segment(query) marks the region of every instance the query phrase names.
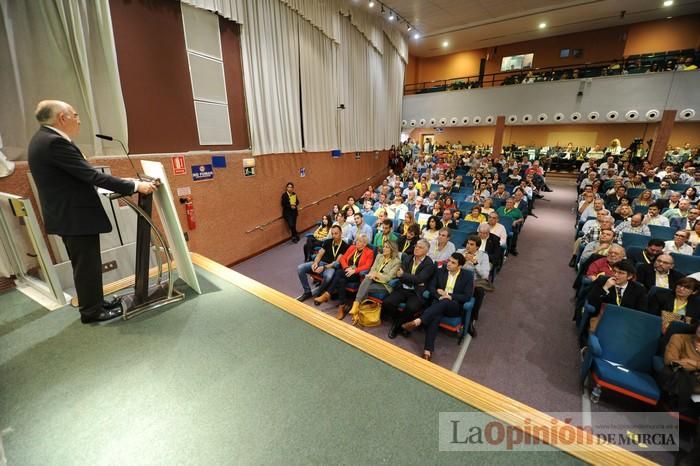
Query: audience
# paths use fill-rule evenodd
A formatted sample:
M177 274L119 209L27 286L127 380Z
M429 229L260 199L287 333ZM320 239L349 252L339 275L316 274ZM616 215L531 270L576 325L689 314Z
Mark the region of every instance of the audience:
M308 279L307 274L312 273L321 275L322 279L320 284L316 291L316 296L325 295L326 299L320 299L316 304L328 301L331 295L324 292L330 284L336 269L339 265L339 258L348 250L348 245L342 239L342 229L337 225L333 225L330 229L331 238L324 241L314 260L299 265L297 269L299 279L303 289L302 295L297 298L300 301L304 301L312 296L311 288Z
M360 304L372 293L382 293L386 292L391 293L392 289L390 283L395 277L401 262L399 256L396 243L392 241L388 241L383 244L382 253L377 255L371 269L364 278L359 286L350 311L353 314L357 313ZM345 314L339 311L336 317L342 320Z
M672 253L692 255L693 253L693 248L689 245L687 243L689 236L689 232L686 230L679 230L674 233L674 239L665 242L664 251L666 253Z

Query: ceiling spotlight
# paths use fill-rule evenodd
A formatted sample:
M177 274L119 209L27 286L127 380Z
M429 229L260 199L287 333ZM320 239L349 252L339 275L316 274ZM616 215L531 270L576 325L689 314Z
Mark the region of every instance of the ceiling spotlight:
M543 22L542 21L539 25L539 28L542 29L546 28L547 27L547 23Z
M663 6L666 7L672 6L674 3L674 1L672 0L666 0L663 2Z
M395 18L394 12L392 11L391 11L388 18L391 21L393 21Z
M412 26L409 24L407 24L407 31L411 31L412 30Z
M671 19L674 17L670 16L667 16L666 19Z
M383 15L385 12L384 6L382 4L381 9L381 14Z
M413 35L413 38L416 40L420 39L420 34L417 32L416 31Z
M373 1L369 1L369 8L373 8L375 4L375 2Z
M449 46L449 42L447 41L443 41L442 43L442 47L445 48Z

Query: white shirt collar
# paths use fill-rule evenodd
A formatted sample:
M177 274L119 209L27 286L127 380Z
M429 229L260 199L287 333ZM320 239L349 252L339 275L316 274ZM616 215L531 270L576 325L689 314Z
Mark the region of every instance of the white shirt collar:
M46 127L54 131L65 139L70 142L72 142L72 141L68 135L64 132L56 128L49 125L43 125Z

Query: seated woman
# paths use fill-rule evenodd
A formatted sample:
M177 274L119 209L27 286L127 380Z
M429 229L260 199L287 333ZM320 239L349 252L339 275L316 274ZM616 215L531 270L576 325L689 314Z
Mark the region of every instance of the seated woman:
M324 215L320 225L311 236L307 237L307 241L303 247L305 260L307 262L311 260L314 248L320 247L324 240L330 237L330 228L332 225L331 219L328 215Z
M632 201L632 207L633 209L638 206L643 206L647 207L654 202L651 190L646 189L640 193L639 196Z
M483 204L481 208L481 214L485 216L487 216L495 211L493 207L493 201L490 197L485 199Z
M661 317L662 311L670 312L685 317L689 317L696 320L700 320L700 301L697 297L700 287L700 282L690 277L683 277L677 281L674 290L660 289L650 295L648 305L648 312Z
M474 287L473 274L469 271L461 269L465 263L465 257L459 253L453 253L446 262L446 266L438 270L429 287L431 295L437 301L429 307L417 318L402 325L403 330L410 331L422 325L425 330L425 338L423 358L430 361L434 352L435 341L441 319L445 316L450 317L457 317L461 315L465 303L471 299Z
M459 228L460 222L463 220L461 216L461 211L459 210L454 210L453 213L452 222L455 226L455 228Z
M402 224L397 227L396 232L400 235L405 237L410 227L417 224L415 220L414 214L411 212L406 212L404 219Z
M455 210L458 208L454 201L452 197L453 196L447 196L445 197L443 205L443 209L445 210L450 209Z
M472 207L471 212L463 218L465 221L469 221L476 222L480 224L486 222L486 216L481 213L482 210L480 206L476 205L477 206Z
M355 215L355 210L350 206L349 206L345 208L346 222L351 225L355 225L354 213Z
M664 359L665 366L658 375L659 384L664 392L672 396L672 408L684 414L697 415L696 403L692 401L691 396L698 391L698 380L697 373L700 369L700 327L695 323L692 334L676 334L672 335L665 350Z
M698 204L698 202L700 199L698 196L696 187L692 186L687 189L685 193L682 197L682 199L687 199L693 206Z
M437 200L434 204L431 213L431 215L439 217L442 217L444 210L443 206L443 202L439 200Z
M421 235L424 240L431 241L437 238L439 234L439 230L442 228L442 224L440 220L436 215L432 215L428 220L424 227Z
M342 233L342 239L348 243L349 243L353 230L352 225L346 221L346 214L343 212L338 212L335 217L334 225L338 225L341 229Z
M693 247L693 249L697 248L700 243L700 221L696 221L693 230L691 230L689 239L688 240L689 244Z
M382 248L382 254L378 254L370 271L361 282L351 308L350 312L354 314L362 301L365 300L370 293L391 293L392 289L389 285L390 281L396 278L396 273L401 264L396 242L391 241L386 241ZM341 320L345 317L344 308L341 314L340 307L336 318Z
M374 258L374 253L372 249L368 247L369 239L366 234L359 234L356 239L355 244L350 246L339 260L339 268L334 275L327 291L314 299L314 303L318 305L330 300L332 294L337 292L340 303L336 317L340 319L345 315L345 311L349 304L346 288L351 283L358 284L361 279L361 273L369 270L372 265Z
M334 204L330 213L329 214L329 215L331 219L335 219L338 212L340 212L340 208L339 204Z
M415 245L420 238L420 226L416 223L415 223L409 227L405 235L400 237L398 240L398 252L402 255L404 254L409 255L413 255Z

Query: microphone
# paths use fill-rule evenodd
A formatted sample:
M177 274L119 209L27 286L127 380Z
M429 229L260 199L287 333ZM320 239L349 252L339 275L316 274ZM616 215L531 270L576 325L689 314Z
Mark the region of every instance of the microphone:
M129 152L122 141L118 139L108 135L100 134L94 134L97 138L109 141L118 141L121 146L137 177L139 181L144 181L141 175L136 168L135 165L129 155Z

